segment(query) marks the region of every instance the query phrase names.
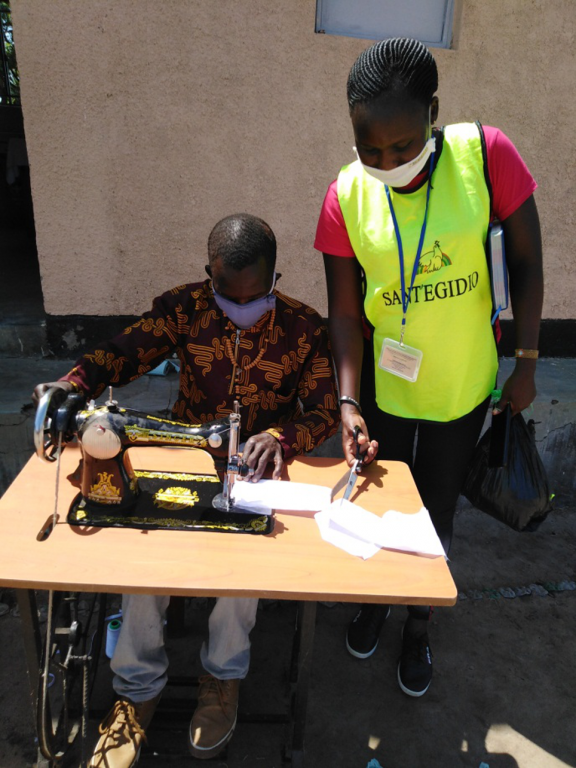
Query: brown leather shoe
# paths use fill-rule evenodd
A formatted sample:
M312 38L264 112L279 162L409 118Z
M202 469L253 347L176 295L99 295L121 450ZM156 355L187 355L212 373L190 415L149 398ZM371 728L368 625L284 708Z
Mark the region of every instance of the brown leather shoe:
M220 680L208 674L199 678L198 705L191 721L189 733L189 748L192 755L199 759L208 759L214 757L220 753L232 737L236 721L240 679Z
M161 696L159 695L153 699L144 702L136 703L126 698L120 698L99 726L100 735L88 768L134 768L139 758L142 741L146 741L145 731L151 720Z

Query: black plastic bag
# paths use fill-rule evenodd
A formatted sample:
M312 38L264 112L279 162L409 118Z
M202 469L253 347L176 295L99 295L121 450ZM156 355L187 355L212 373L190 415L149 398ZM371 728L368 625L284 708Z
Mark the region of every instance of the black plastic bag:
M484 434L478 443L462 493L475 507L487 513L517 531L532 531L536 529L552 509L550 493L545 470L536 447L534 423L531 419L527 424L520 413L511 418L507 461L503 467L489 467L489 457L491 433L490 427Z

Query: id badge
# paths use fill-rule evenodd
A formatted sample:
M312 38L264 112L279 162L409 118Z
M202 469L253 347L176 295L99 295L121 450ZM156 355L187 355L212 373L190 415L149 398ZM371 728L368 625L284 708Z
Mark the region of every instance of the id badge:
M423 355L422 351L405 345L401 346L399 342L389 338L385 338L383 343L379 361L380 368L406 380L414 383L417 379Z

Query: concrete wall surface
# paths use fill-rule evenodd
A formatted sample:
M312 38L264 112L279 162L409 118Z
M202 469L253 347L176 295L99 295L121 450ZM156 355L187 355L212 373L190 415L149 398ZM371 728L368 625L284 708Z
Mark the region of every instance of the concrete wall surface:
M315 1L293 0L287 3L184 0L50 0L11 0L32 183L38 247L46 312L56 315L130 315L149 308L151 297L177 284L204 278L205 242L213 223L236 210L255 213L269 222L278 236L283 289L327 314L322 262L312 245L318 214L326 188L344 163L353 160L351 132L344 87L351 63L370 41L314 34ZM500 127L513 139L541 187L536 194L542 222L546 265L545 318L574 318L572 255L576 204L574 134L576 103L574 99L576 2L570 0L468 0L459 4L453 50L434 50L440 70L440 123L476 120Z

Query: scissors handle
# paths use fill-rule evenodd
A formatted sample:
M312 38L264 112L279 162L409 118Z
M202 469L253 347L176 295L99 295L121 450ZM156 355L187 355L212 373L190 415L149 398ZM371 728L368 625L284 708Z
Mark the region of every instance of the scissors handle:
M360 445L358 441L358 437L362 432L360 426L356 425L353 431L353 435L356 445L356 462L354 466L355 473L360 473L362 468L363 461L363 457L360 450Z

